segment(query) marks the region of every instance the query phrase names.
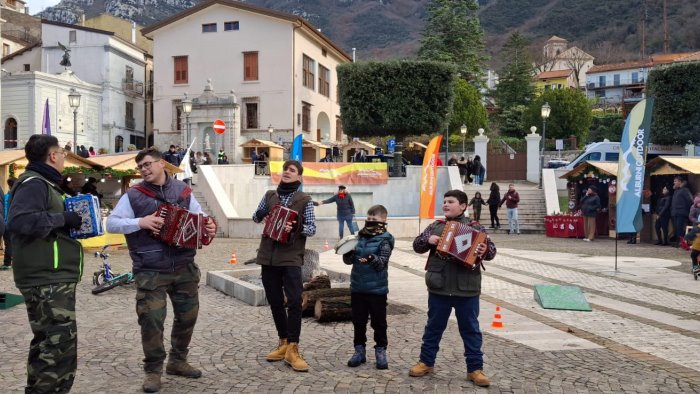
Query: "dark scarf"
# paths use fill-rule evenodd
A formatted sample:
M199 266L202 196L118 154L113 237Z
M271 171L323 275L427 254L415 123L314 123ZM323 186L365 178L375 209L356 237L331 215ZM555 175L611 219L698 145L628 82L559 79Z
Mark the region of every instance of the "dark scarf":
M26 170L34 171L38 173L45 178L56 185L61 185L63 178L61 173L53 167L45 163L41 162L32 162L27 165Z
M375 221L365 221L365 226L359 231L359 235L366 236L370 237L382 234L386 232L387 223Z
M282 182L278 185L277 192L280 196L288 195L297 191L301 185L301 181L297 181L289 183Z

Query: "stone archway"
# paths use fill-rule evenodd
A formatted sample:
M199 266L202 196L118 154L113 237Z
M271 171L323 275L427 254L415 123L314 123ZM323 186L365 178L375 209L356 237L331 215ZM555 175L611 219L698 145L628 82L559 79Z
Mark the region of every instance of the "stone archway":
M331 127L330 120L328 116L325 112L319 112L317 119L317 141L330 141L331 137Z
M4 134L4 148L7 149L17 148L18 144L18 130L17 123L16 119L11 117L7 119L5 123Z

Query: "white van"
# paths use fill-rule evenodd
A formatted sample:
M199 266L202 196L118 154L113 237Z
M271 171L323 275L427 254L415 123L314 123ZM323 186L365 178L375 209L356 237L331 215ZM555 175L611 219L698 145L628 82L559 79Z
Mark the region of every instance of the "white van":
M607 139L602 142L598 142L587 145L583 153L582 153L563 168L570 170L586 161L619 162L619 156L620 142L611 142ZM685 148L681 146L663 145L657 145L649 143L647 154L647 161L659 155L676 155L680 156L686 154Z

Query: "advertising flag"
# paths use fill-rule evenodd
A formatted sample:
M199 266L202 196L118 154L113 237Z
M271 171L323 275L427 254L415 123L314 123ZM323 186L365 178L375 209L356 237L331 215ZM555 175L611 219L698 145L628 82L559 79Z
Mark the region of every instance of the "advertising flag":
M437 183L436 163L439 152L439 148L442 140L442 136L435 136L430 142L425 152L422 169L420 188L420 207L419 218L433 219L434 215L435 195L436 195Z
M616 210L616 232L621 233L636 233L642 228L641 205L644 183L644 178L647 146L650 138L651 115L654 102L654 98L647 98L635 105L627 117L620 145L620 150L617 179Z
M291 158L293 160L302 161L302 146L303 138L302 134L298 134L294 139L292 147Z
M49 102L47 97L45 104L42 126L42 134L51 135L51 127L49 111Z

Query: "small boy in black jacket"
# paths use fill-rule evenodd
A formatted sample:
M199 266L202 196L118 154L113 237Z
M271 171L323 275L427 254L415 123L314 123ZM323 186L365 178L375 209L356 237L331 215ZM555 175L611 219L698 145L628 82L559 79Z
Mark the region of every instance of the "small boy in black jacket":
M386 350L388 342L387 337L387 321L388 267L389 259L394 246L394 238L386 229L388 212L383 205L375 205L368 210L365 227L358 232L358 243L353 251L343 254L343 260L345 264L352 265L351 276L351 297L352 319L354 330L354 345L355 351L347 366L356 367L366 362L366 331L367 321L369 315L374 332L376 369L388 369Z

